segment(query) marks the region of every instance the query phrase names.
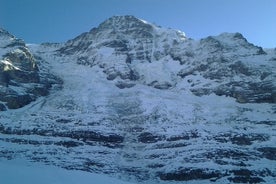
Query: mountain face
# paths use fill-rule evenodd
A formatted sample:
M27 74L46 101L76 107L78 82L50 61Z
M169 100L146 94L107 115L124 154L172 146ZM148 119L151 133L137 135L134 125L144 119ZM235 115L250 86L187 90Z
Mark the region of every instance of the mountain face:
M39 71L37 62L33 55L29 50L25 44L23 40L18 39L6 31L0 28L0 54L2 57L0 61L0 111L11 109L15 109L20 108L26 105L35 100L39 97L48 95L49 90L52 84L57 83L54 77L47 73L43 75L43 73Z
M220 95L231 96L244 103L257 102L275 103L276 102L274 77L270 66L259 67L260 63L256 66L255 60L265 59L267 54L261 47L257 47L250 43L239 33L230 34L224 33L218 36L213 36L197 41L186 38L184 33L179 31L160 28L131 16L124 17L112 17L100 25L89 32L85 33L74 39L69 41L59 51L63 54L70 55L77 57L78 63L91 66L98 65L103 68L108 80L117 80L116 86L123 88L131 87L138 83L148 85L160 89L167 89L176 87L177 83L187 80L191 81L190 89L194 94L199 96L206 95L213 93ZM209 81L203 86L194 81L189 80L190 75L198 75ZM172 70L169 66L173 62L177 62ZM162 67L165 69L156 69L155 66Z
M162 28L132 16L113 16L92 30L64 43L47 43L39 45L27 45L4 30L0 29L0 93L0 158L14 159L23 158L69 169L103 173L135 182L156 183L168 183L172 181L231 183L276 183L275 157L276 153L275 141L276 85L276 51L272 49L263 49L250 43L239 33L224 33L199 40L188 39L183 32L171 29Z

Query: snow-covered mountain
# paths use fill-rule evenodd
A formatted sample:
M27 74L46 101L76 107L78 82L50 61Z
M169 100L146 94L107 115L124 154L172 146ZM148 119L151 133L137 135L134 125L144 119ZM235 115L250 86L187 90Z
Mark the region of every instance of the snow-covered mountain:
M0 52L1 56L0 79L0 157L10 159L21 158L74 170L103 173L134 182L155 183L164 183L188 181L192 183L259 183L263 182L270 183L276 182L276 149L275 145L276 105L276 49L263 49L250 43L239 33L224 33L199 40L188 39L182 31L163 28L132 16L113 16L92 30L64 43L49 43L38 45L27 45L4 30L0 29Z

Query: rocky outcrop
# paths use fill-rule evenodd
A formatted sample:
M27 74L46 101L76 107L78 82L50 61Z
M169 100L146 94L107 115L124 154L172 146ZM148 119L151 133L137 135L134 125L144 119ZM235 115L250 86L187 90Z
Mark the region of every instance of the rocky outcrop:
M20 108L28 104L38 98L38 97L47 95L50 89L51 85L55 83L60 83L50 74L45 74L48 76L42 76L39 69L37 61L33 55L25 44L22 40L18 39L6 31L1 28L0 33L1 42L0 40L0 49L2 54L0 62L0 91L1 111L8 109L15 109ZM55 79L50 82L46 82L43 78L44 78Z

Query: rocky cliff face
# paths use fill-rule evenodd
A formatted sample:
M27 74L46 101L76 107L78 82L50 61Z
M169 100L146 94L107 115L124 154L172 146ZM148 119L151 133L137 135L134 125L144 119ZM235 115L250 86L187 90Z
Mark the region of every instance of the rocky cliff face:
M57 83L56 79L50 74L43 75L39 70L38 61L29 50L23 40L18 39L6 31L0 28L0 53L1 57L0 64L0 110L15 109L20 108L28 104L32 101L36 100L38 97L47 95L52 84Z
M107 20L92 30L62 44L26 45L3 30L2 36L7 41L1 41L1 90L5 92L0 98L11 96L29 95L33 102L17 110L8 110L0 113L0 157L9 159L22 158L54 165L73 170L104 173L136 182L153 183L189 182L193 183L275 183L276 173L275 166L275 124L275 85L275 49L263 49L250 43L240 33L226 33L197 40L189 39L180 31L162 28L132 16L116 16ZM47 93L35 92L36 86L41 86ZM1 100L2 108L7 110L9 102ZM57 82L60 88L54 88ZM16 104L22 100L15 99ZM53 90L48 94L51 85Z

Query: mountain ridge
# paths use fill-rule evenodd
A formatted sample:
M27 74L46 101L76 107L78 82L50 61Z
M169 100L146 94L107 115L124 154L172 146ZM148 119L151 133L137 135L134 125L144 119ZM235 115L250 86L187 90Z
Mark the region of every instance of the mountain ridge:
M197 40L189 39L181 32L156 26L132 17L127 18L139 22L138 30L131 21L118 26L120 30L113 31L109 26L113 27L113 22L124 17L113 17L103 24L101 29L95 28L65 43L55 44L48 43L37 45L33 44L15 45L4 48L0 40L0 75L5 72L8 67L10 79L6 85L0 82L1 98L28 95L34 98L26 103L18 98L14 103L24 104L17 108L9 108L6 101L1 100L2 108L0 114L0 159L24 159L56 166L72 170L81 170L94 173L103 173L137 183L169 183L173 182L210 183L274 183L276 175L275 166L275 115L276 111L275 100L275 64L276 52L272 50L265 50L250 43L239 33L226 33ZM22 75L12 75L14 71L25 68L28 75L34 70L38 77L25 81L16 80ZM33 86L45 85L47 92L44 96ZM34 68L24 67L32 62L36 62ZM145 29L139 25L147 25ZM37 83L30 80L37 79ZM3 43L9 45L10 41Z
M158 79L166 77L159 74L155 77L151 75L143 74L140 77L133 63L139 62L143 63L159 61L167 57L170 57L181 65L186 65L186 60L191 63L188 65L193 68L189 71L183 70L178 71L175 78L179 76L183 78L188 74L199 71L200 75L204 75L212 80L217 79L221 80L223 71L214 72L215 66L208 70L208 64L220 66L220 62L228 63L228 67L236 74L248 75L250 68L249 63L245 63L237 60L243 57L252 57L267 54L262 48L249 43L240 33L223 33L217 36L212 36L196 41L186 38L185 34L177 30L165 29L156 26L131 16L115 16L105 21L96 28L69 41L59 50L61 54L70 54L67 49L71 49L73 55L77 56L78 62L92 66L98 64L103 67L108 79L113 81L118 76L124 81L128 79L127 83L125 87L133 86L133 83L128 84L129 81L139 81L147 85L151 85L161 89L167 89L176 85L176 81L172 81L173 79L162 81L158 81ZM195 91L199 91L206 90L217 94L240 98L243 99L237 101L251 102L260 101L274 103L275 95L273 91L276 86L271 85L271 96L259 96L261 99L254 99L246 95L239 95L235 93L245 93L242 91L222 92L222 86L218 86L219 89L192 89L197 94L200 94ZM109 58L102 56L102 53L98 53L101 49L108 54L115 58L120 56L115 64L109 61L96 63L101 60L109 60ZM241 87L237 82L225 85ZM120 80L118 86L124 88L123 82ZM200 60L202 64L198 65L195 60ZM257 74L263 76L269 73L274 73L266 71L265 74ZM255 91L254 87L249 87L248 90ZM125 70L117 70L116 67L124 68ZM101 40L94 43L89 40ZM225 65L223 70L227 70ZM149 71L152 73L159 71ZM214 73L211 77L209 73ZM264 89L258 93L263 93ZM116 28L115 23L119 25ZM94 39L88 39L89 36ZM230 63L231 59L235 61ZM227 75L230 78L232 74ZM171 76L176 74L167 74ZM251 85L256 87L256 84Z

